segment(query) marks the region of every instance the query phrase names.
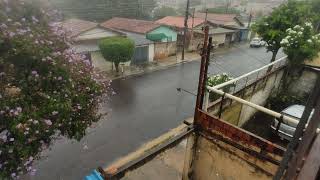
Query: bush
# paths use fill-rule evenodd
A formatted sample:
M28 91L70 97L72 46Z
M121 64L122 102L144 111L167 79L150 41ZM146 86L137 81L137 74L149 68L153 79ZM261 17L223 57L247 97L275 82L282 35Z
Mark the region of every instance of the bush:
M228 81L232 80L232 77L225 73L221 74L215 75L214 76L208 77L207 84L208 86L213 87ZM222 96L215 93L211 92L210 91L209 98L211 102L216 100L220 98ZM225 92L229 92L230 88L234 86L233 84L226 86L221 89Z
M89 61L82 56L77 54L68 47L65 34L59 26L48 24L48 19L53 15L35 6L36 3L17 0L0 0L0 122L0 179L14 178L26 172L33 173L32 163L42 150L48 146L55 136L62 135L79 140L85 135L87 127L99 119L97 112L98 104L108 85L98 81L99 75L94 73Z
M116 68L116 71L119 72L119 66L120 62L126 62L131 60L134 53L135 43L131 40L127 38L123 37L109 37L99 42L99 47L103 56L106 60L114 63Z

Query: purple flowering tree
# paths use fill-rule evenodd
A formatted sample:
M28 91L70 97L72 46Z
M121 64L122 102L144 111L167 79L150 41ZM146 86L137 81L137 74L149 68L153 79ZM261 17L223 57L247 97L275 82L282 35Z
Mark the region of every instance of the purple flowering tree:
M41 7L36 7L34 3L18 0L0 0L0 179L15 178L24 173L35 173L32 164L42 150L48 146L54 137L60 135L79 140L85 135L86 129L99 119L99 114L97 113L98 105L103 96L107 92L109 83L100 81L101 77L93 71L89 61L83 56L75 53L68 45L68 40L62 28L50 22L48 17L54 17Z

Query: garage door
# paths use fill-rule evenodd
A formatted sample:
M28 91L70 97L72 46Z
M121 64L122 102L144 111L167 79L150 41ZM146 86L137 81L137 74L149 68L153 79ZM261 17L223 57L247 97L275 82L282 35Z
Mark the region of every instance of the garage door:
M136 47L135 50L134 57L132 61L132 64L137 64L135 65L147 63L148 62L149 52L149 48L148 46L145 46L141 47Z

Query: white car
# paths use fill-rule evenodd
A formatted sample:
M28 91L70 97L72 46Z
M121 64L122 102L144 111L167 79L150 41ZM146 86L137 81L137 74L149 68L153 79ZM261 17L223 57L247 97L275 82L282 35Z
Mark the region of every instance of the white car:
M265 44L267 43L260 38L253 38L251 42L250 43L250 47L259 47L267 45Z
M285 140L291 141L295 132L297 124L290 123L286 122L284 122L280 124L278 132L277 131L276 132L279 121L276 117L271 125L271 128L275 134L276 133L281 139L287 139ZM281 114L297 119L299 121L301 118L305 109L305 106L301 105L292 105L282 111L281 110ZM310 113L309 120L310 120L313 114L314 110L312 110L311 115Z

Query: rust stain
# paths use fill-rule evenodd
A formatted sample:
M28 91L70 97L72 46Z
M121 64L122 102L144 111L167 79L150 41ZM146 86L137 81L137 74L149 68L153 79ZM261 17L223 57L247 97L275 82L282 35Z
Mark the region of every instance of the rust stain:
M202 129L208 131L214 131L236 142L240 142L247 145L257 147L264 151L274 154L280 155L280 156L284 154L284 149L268 141L258 137L235 126L223 121L204 112L200 110L198 110L199 118L199 124L201 128Z

